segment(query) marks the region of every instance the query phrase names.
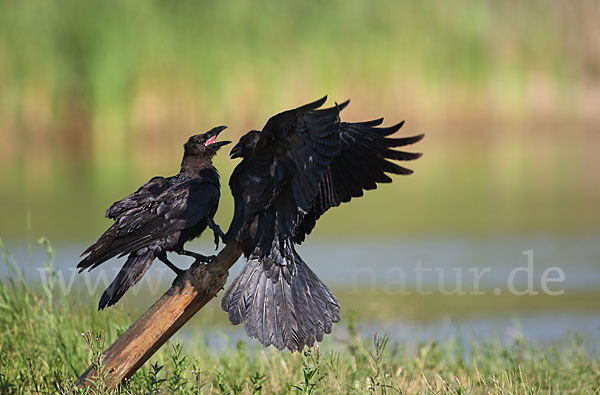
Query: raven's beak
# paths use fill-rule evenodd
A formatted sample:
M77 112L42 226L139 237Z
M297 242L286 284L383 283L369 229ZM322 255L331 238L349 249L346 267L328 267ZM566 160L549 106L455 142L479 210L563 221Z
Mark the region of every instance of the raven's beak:
M228 127L226 126L219 126L212 129L207 133L210 137L205 143L205 147L206 146L216 150L223 146L231 143L231 141L222 141L216 142L216 138L220 133L222 131Z
M239 142L231 149L230 154L230 158L232 159L241 157L242 154L241 143Z

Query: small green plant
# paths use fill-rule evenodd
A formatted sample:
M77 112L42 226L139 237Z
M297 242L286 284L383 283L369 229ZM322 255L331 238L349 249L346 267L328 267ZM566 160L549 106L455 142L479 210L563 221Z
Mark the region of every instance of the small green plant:
M168 389L170 393L179 393L184 390L186 386L186 382L183 375L186 367L186 357L182 353L182 343L178 340L172 345L171 360L172 364L171 373L168 379Z
M91 328L85 332L81 333L84 340L88 347L90 354L90 364L97 373L93 381L92 388L96 391L100 391L104 392L107 389L105 384L108 373L104 368L103 363L103 354L106 344L105 332L102 330L95 330Z
M0 393L5 394L13 393L14 390L16 386L6 379L4 375L0 372Z
M249 378L250 382L250 392L253 394L258 395L262 394L263 384L266 379L266 376L257 371Z
M313 394L317 385L322 381L324 376L320 375L320 354L318 346L314 346L312 349L308 348L303 353L302 371L304 381L299 385L294 385L295 388L304 394Z
M166 380L165 378L160 378L159 375L164 366L159 364L158 362L150 363L150 371L146 378L146 394L156 394L160 393L161 387Z
M44 263L43 267L46 273L46 280L42 282L42 286L47 300L48 306L49 311L52 312L53 306L53 292L56 282L56 274L53 269L53 263L55 258L55 254L52 245L46 237L42 237L38 240L38 244L45 246L46 251L48 258Z
M193 393L198 394L202 393L204 387L208 385L209 381L208 377L203 372L201 369L202 363L201 361L196 361L193 365L191 372L193 379Z
M383 365L387 345L389 340L387 336L380 337L376 331L373 341L373 350L369 352L370 357L369 361L372 373L368 378L372 387L368 389L375 392L379 389L381 393L386 393L386 389L390 386L387 385L387 374Z

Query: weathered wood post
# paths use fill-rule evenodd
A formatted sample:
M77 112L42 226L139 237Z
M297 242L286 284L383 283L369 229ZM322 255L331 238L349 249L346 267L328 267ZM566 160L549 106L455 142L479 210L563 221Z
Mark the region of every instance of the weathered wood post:
M237 242L232 242L219 252L216 263L206 265L202 263L196 262L183 274L174 281L172 287L168 290L122 335L102 354L102 369L107 376L105 382L109 388L114 388L125 379L130 377L172 336L198 311L207 303L215 297L218 291L224 287L228 276L228 271L241 255L241 248ZM84 387L88 386L98 373L91 365L76 381L74 385Z

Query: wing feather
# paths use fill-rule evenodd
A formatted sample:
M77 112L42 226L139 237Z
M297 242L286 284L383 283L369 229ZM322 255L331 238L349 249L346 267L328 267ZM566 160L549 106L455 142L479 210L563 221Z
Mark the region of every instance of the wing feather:
M151 202L140 206L136 206L126 211L120 213L115 222L99 239L96 243L86 250L82 255L88 255L77 265L80 270L87 268L91 270L108 259L118 255L122 256L130 253L151 243L185 229L196 224L204 218L214 213L218 204L219 196L219 188L211 183L202 182L198 180L191 180L165 190Z
M121 200L114 203L110 206L105 215L107 218L116 219L127 211L153 201L165 191L168 187L168 183L166 179L162 177L154 177L142 186L134 193Z
M408 137L396 138L387 137L394 134L403 126L404 122L388 127L378 127L383 122L383 118L355 123L340 123L340 151L330 163L319 184L317 194L314 199L315 203L303 218L294 235L294 242L301 243L314 227L317 219L329 209L349 201L354 197L361 197L365 190L377 189L377 183L388 183L392 181L388 174L398 174L403 175L412 174L412 170L399 165L392 161L408 161L417 159L421 157L420 153L406 152L392 149L413 144L421 140L425 136L422 134Z
M247 222L269 204L276 206L280 235L291 236L304 215L310 210L319 191L319 185L331 162L339 154L340 142L340 122L339 115L340 109L346 106L347 102L329 108L319 109L326 100L326 96L314 102L279 114L270 118L264 126L252 155L248 161L249 165L244 175L245 179L255 179L258 185L249 185L245 190L249 197L244 214ZM264 199L271 199L267 203Z

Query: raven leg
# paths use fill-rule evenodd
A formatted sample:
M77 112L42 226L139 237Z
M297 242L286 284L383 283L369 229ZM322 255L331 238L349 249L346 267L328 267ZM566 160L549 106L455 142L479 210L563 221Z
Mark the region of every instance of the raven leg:
M168 259L165 253L164 253L160 255L159 254L158 259L164 263L179 276L179 275L183 274L184 270L180 269L171 262Z
M225 242L225 235L219 226L214 221L214 219L209 217L208 220L208 226L212 231L213 229L214 237L214 242L216 246L217 250L219 246L219 238Z
M193 257L194 258L198 261L205 263L211 263L216 261L216 256L207 256L197 253L190 251L188 251L183 249L180 251L178 251L179 254Z

